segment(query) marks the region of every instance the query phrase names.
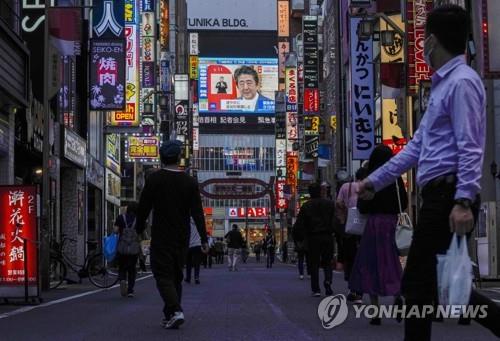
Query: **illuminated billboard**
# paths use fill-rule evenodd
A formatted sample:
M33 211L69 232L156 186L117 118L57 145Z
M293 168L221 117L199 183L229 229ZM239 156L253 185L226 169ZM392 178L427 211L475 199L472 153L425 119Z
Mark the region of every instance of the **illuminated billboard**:
M278 89L278 59L274 58L199 58L199 113L239 113L274 114L275 110L274 94Z
M127 162L132 162L136 161L145 162L159 162L160 136L152 136L148 135L142 136L135 135L137 136L128 136L125 142L125 158Z

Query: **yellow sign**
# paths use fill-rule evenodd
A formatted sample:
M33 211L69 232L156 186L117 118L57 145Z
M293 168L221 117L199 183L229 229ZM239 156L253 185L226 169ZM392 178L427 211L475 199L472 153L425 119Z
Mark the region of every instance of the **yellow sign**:
M399 33L395 31L394 34L394 43L390 46L381 46L381 63L404 63L405 59L404 44L404 39ZM405 26L402 20L401 14L395 14L388 17L405 33ZM380 19L380 31L394 31L392 27L383 19Z
M403 136L402 130L399 123L402 119L398 119L398 110L397 103L395 99L383 99L382 104L382 137L383 143L391 148L395 154L402 150L405 145L407 141Z
M289 35L289 1L285 1L282 0L278 1L278 36L281 37L288 37Z
M198 79L198 56L190 56L190 78L194 80Z
M337 126L337 119L336 115L332 115L330 118L330 126L333 132L336 132Z
M305 123L305 135L317 135L319 134L319 130L320 120L319 116L306 116L304 117Z
M129 161L141 160L144 161L156 161L159 157L159 150L160 140L158 136L131 136L127 138L126 147L126 159Z
M126 103L126 110L122 112L111 112L111 126L134 126L138 125L139 121L139 117L136 106L136 103Z

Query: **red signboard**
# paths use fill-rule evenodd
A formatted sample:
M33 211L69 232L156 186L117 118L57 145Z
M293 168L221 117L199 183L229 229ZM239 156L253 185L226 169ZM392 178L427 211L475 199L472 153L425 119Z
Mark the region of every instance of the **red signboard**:
M433 9L433 0L408 0L407 5L407 26L408 48L408 75L409 93L413 95L417 93L418 89L418 83L423 80L428 80L431 73L431 71L424 58L425 27L428 13Z
M247 208L248 216L249 218L253 218L268 217L269 215L269 209L265 207L249 207ZM245 208L243 207L240 207L236 208L229 208L229 217L233 217L244 218L245 216Z
M284 188L284 187L286 183L286 178L282 177L284 178L278 178L276 181L276 187L275 191L276 195L276 208L279 210L286 209L287 207L287 202L285 197Z
M305 88L304 91L304 112L309 113L314 113L319 112L320 98L319 89L315 88Z
M37 204L36 187L32 186L0 186L0 296L4 297L13 296L24 296L25 272L25 262L27 266L28 283L30 287L37 287L38 269L37 259L38 260L36 243L38 231L37 230ZM26 242L26 251L24 248L24 240L28 241Z
M298 181L297 177L299 165L298 159L298 155L297 155L293 153L287 152L287 160L286 164L287 170L286 174L287 174L286 184L290 186L292 195L296 195L295 194L297 190Z

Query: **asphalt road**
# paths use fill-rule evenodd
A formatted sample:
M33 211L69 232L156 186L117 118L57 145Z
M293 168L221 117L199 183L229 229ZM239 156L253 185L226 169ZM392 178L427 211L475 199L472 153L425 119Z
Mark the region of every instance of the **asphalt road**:
M184 286L183 305L187 322L178 330L164 330L160 326L162 303L155 286L153 278L147 276L137 283L135 298L120 298L118 287L100 292L92 289L69 292L64 299L51 301L35 307L17 307L5 312L0 309L0 340L16 341L29 340L238 340L368 340L403 340L403 326L394 320L384 319L381 326L370 326L366 318L356 319L353 315L353 308L349 307L349 317L343 324L330 330L323 329L317 314L317 308L322 298L310 297L309 280L299 280L295 268L288 265L279 265L272 269L266 269L263 264L241 264L238 272L228 272L225 266L217 265L213 269L202 270L201 285L188 284ZM433 340L497 340L489 332L474 322L469 326L458 326L455 319L433 325ZM335 293L345 293L346 286L340 274L335 274L333 288ZM393 300L388 298L381 301L388 304Z

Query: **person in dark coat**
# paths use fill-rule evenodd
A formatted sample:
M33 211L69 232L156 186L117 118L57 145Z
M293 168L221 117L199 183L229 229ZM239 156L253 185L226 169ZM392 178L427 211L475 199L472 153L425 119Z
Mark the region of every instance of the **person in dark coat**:
M146 179L144 188L141 194L138 209L136 227L138 233L143 233L146 221L152 209L151 244L150 253L151 267L159 293L164 302L164 318L162 322L163 327L169 329L177 329L184 321L184 316L181 305L183 270L184 263L189 243L190 229L190 220L192 216L201 240L203 252L208 252L207 241L207 235L204 216L198 184L196 180L178 168L178 163L180 159L182 143L178 141L167 141L160 147L160 157L163 168L153 173Z
M331 288L332 278L332 266L334 242L333 241L335 204L331 199L321 198L321 186L317 183L313 183L309 187L310 200L303 204L301 208L294 227L294 237L295 241L304 243L305 247L308 251L311 279L311 284L312 294L315 298L321 296L319 281L319 268L323 266L325 278L324 281L325 292L327 296L334 294Z
M227 241L228 255L228 265L229 271L238 271L236 266L238 258L244 245L244 241L243 237L238 229L238 225L234 224L233 223L232 230L227 233L225 237Z

